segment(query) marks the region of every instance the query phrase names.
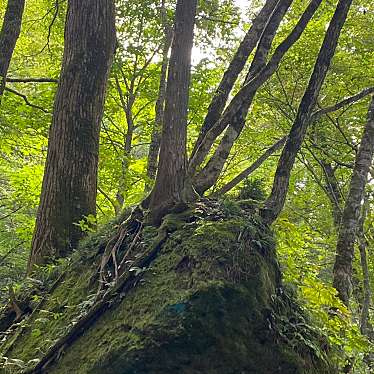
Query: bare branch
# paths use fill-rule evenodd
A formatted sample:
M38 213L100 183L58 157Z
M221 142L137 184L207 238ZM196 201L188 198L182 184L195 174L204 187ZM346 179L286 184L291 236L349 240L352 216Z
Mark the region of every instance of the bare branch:
M6 80L7 83L58 83L59 81L58 79L52 78L43 77L39 78L31 78L33 77L25 78L9 78L9 76Z
M287 140L287 135L279 140L275 143L269 148L254 162L250 166L229 182L214 194L218 196L225 194L246 178L257 169L272 155L284 145Z
M371 94L374 93L374 87L369 87L352 96L346 98L339 102L334 105L321 109L313 113L311 118L312 122L317 120L324 115L328 114L329 113L334 112L346 106L357 102L358 101Z
M15 90L11 89L7 87L6 86L5 91L6 91L11 93L22 98L26 104L27 105L34 108L42 111L45 113L50 114L50 112L43 108L35 104L30 103L26 95L23 94Z

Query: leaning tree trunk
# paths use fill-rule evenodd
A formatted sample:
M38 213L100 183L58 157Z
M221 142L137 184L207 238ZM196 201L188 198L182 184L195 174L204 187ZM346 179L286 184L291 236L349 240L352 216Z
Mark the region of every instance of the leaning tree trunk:
M254 89L252 93L248 96L239 109L231 119L228 128L213 155L210 159L207 164L193 180L194 187L198 193L202 194L216 183L223 169L232 148L236 140L240 135L244 127L248 113L258 89ZM266 65L273 41L282 20L285 16L293 0L280 0L277 6L268 22L259 42L252 62L244 82L244 86L250 83L260 72L262 68Z
M212 100L210 104L199 135L191 155L193 156L203 141L206 134L219 119L225 107L229 95L232 90L250 55L253 51L257 44L279 0L267 0L258 14L254 19L251 27L246 34L240 44L235 54L223 76L215 92Z
M284 206L288 190L290 175L296 158L306 134L319 93L328 71L337 46L340 34L348 14L352 0L340 0L326 33L313 70L308 86L300 103L298 111L287 141L280 158L274 180L272 191L269 197L265 203L265 207L262 211L263 220L270 224L278 217Z
M374 97L373 95L369 109L367 122L356 158L348 195L344 209L337 243L336 256L333 272L333 284L337 291L340 299L348 306L351 291L352 264L354 256L354 247L360 215L361 205L364 196L369 170L371 166L374 153Z
M164 213L175 204L183 200L182 195L185 181L187 158L186 146L187 138L187 121L191 63L191 52L193 44L194 27L197 4L197 0L178 0L176 9L173 42L171 50L165 103L164 124L162 133L159 162L155 185L150 198L151 221L157 223Z
M3 22L2 28L0 32L0 105L3 93L5 89L6 82L6 78L8 71L10 63L21 29L22 18L25 4L25 0L8 0L7 6Z
M208 155L214 143L223 131L228 127L224 137L220 142L216 149L211 161L199 174L198 179L203 180L202 172L207 175L209 172L208 168L214 170L216 161L222 159L221 154L221 149L223 154L227 153L228 146L238 135L236 130L233 126L229 126L237 113L240 113L241 109L246 102L250 101L259 88L275 73L282 59L289 50L298 40L320 5L323 0L311 0L297 23L290 33L279 45L275 50L270 60L261 70L257 75L241 88L228 105L219 119L210 129L205 135L203 140L189 161L188 176L195 176L197 171ZM195 186L198 190L203 191L203 187Z
M100 122L102 117L104 99L107 80L113 57L115 46L115 12L113 0L69 0L65 31L65 47L60 81L55 100L53 119L49 137L49 144L40 203L28 266L30 272L35 264L43 264L53 257L65 256L75 247L82 236L82 230L76 224L86 216L95 214L96 206L97 172Z

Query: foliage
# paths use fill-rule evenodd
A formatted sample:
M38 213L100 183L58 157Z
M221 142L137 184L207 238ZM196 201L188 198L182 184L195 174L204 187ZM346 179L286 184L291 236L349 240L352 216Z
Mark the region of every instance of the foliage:
M348 363L352 362L355 373L365 373L367 369L363 363L364 356L373 350L373 346L366 338L362 336L352 314L336 296L336 290L331 287L330 276L326 270L326 264L332 263L331 250L317 233L312 231L306 226L292 224L288 219L284 218L277 221L276 229L278 241L277 246L279 258L281 262L285 282L296 290L299 299L303 301L303 310L311 315L320 333L324 334L332 348L333 352L332 356L338 366L342 368Z
M285 210L275 226L279 257L286 282L303 302L303 313L310 315L321 333L327 336L333 350L335 363L341 366L354 357L354 370L364 372L363 355L371 348L358 331L362 290L358 290L350 312L338 301L331 286L331 272L333 264L337 230L333 220L333 208L328 195L329 188L324 165L329 164L334 171L343 204L348 189L352 166L367 111L366 99L323 117L311 125L294 169ZM164 36L158 0L129 1L117 0L118 50L109 83L100 140L99 183L96 220L89 216L76 223L84 231L89 232L114 219L117 193L122 192L126 209L143 200L148 148L153 128L161 65L161 47ZM27 96L30 106L19 96L5 91L0 113L0 299L5 300L8 295L7 285L20 283L24 275L39 199L56 83L9 83L9 87ZM337 1L325 1L299 41L284 58L276 74L259 90L252 107L245 129L233 148L215 189L221 187L253 162L278 139L288 133L307 82L328 21ZM200 0L194 51L188 133L189 137L188 148L189 153L197 137L213 93L240 40L263 1L252 1L251 7L239 8L234 0ZM372 33L374 26L374 6L372 0L361 0L354 2L342 34L337 52L318 102L318 107L327 107L367 87L374 86L374 43ZM9 77L41 77L58 78L62 56L66 1L27 0L22 31L10 68ZM278 156L273 155L233 193L243 200L253 199L261 203L270 191ZM285 37L305 7L305 0L295 0L275 40L274 47ZM134 126L130 150L124 151L130 121L122 104L116 81L116 76L126 100L134 94L134 102L131 109ZM374 290L373 215L369 213L365 225L368 240L368 263L371 285ZM112 227L110 223L105 229L90 236L82 246L89 252L108 239ZM225 199L224 208L227 214L235 215L240 209L237 203ZM166 1L168 25L172 22L175 1ZM355 260L355 271L358 285L362 284L362 273L358 256ZM0 3L0 18L5 12L6 0ZM23 366L22 361L8 361L8 365ZM212 241L221 234L214 230ZM284 321L285 330L293 322ZM35 327L35 340L40 338ZM116 224L120 224L123 217L117 218ZM371 194L370 207L374 203Z

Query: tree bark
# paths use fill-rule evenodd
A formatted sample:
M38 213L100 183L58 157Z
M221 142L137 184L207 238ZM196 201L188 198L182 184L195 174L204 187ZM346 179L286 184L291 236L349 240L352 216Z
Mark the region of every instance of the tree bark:
M155 107L155 122L151 137L151 141L148 154L147 165L147 176L148 180L145 186L145 192L147 193L151 190L153 182L156 176L158 159L161 139L161 133L163 126L164 120L165 98L166 94L167 74L169 59L169 53L173 36L173 32L167 22L167 18L164 0L162 3L161 15L163 20L165 34L162 55L161 69L158 96Z
M261 35L263 32L267 23L279 0L267 0L265 4L254 20L251 27L246 34L239 46L233 58L224 74L222 79L214 94L213 98L209 106L208 111L199 135L193 149L192 156L194 155L204 138L206 134L219 119L225 106L229 95L239 75L243 69L249 57L259 40Z
M269 197L265 203L265 207L262 211L263 218L269 225L278 217L284 205L288 191L290 175L298 152L305 137L308 126L311 121L312 110L315 106L319 93L328 71L338 43L339 36L348 14L352 0L340 0L326 33L320 50L307 88L302 99L288 139L281 155L275 175L272 191Z
M65 43L62 69L55 101L53 118L49 136L49 144L40 202L28 265L28 273L36 265L40 265L56 257L66 256L77 244L83 233L76 224L87 215L95 215L96 207L97 173L100 123L102 116L106 85L115 47L115 12L113 0L69 0L65 30Z
M191 52L193 44L195 18L197 6L197 0L178 0L176 9L173 41L170 60L165 104L164 127L163 125L158 169L154 188L151 193L150 204L150 219L153 223L157 224L167 210L175 204L184 200L182 196L186 174L187 154L186 150L187 134L187 122L191 65Z
M11 59L21 30L22 18L25 4L25 0L8 0L2 27L0 33L0 105L5 88L7 75Z
M342 221L337 242L335 262L333 272L333 285L338 292L339 298L348 306L351 290L352 264L354 256L354 247L360 215L361 205L364 196L369 170L371 166L374 152L374 97L372 97L371 103L369 109L367 122L356 158L348 195L343 212Z

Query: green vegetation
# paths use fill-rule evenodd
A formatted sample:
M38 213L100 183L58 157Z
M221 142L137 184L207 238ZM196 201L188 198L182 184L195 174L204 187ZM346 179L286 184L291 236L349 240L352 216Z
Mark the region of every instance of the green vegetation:
M297 121L310 78L324 38L338 4L348 4L348 0L323 0L298 40L290 47L271 76L254 93L248 113L242 113L243 127L225 154L219 144L228 137L242 107L228 119L230 123L214 140L206 155L191 175L183 169L183 189L174 194L180 198L153 220L149 193L157 182L149 172L150 150L163 124L168 100L162 86L173 86L167 78L171 46L167 42L175 18L176 0L90 0L89 4L116 4L116 51L107 82L103 115L95 117L100 125L99 149L89 149L77 165L84 171L87 156L98 159L97 182L96 208L70 224L83 238L78 245L66 246L67 258L56 258L53 245L46 265L37 266L26 276L40 200L51 125L56 114L54 99L61 83L67 10L74 0L27 0L22 19L22 28L6 74L6 83L2 92L2 46L0 42L0 373L28 373L108 295L108 299L86 327L54 355L47 373L260 373L341 373L368 374L374 371L374 306L371 293L374 288L374 233L373 229L374 177L371 157L367 156L368 178L363 178L362 196L358 196L357 209L346 221L360 221L354 224L352 271L345 274L351 285L349 304L337 293L335 269L338 237L342 233L342 217L353 188L350 184L364 131L372 123L368 109L374 90L374 5L372 0L353 0L340 35L336 51L311 109L300 116L309 120L285 190L285 205L274 222L264 220L281 154L289 155L293 147L283 147ZM199 0L196 16L188 106L187 130L183 168L189 167L216 91L245 34L252 28L262 7L272 1ZM319 1L292 0L266 52L261 68L267 64L298 22L308 4ZM228 108L239 93L251 66L256 67L256 48L261 40L259 35L243 69L238 71L221 109ZM223 158L223 169L207 189L198 190L201 182L220 168L209 163L215 156ZM251 172L224 195L219 192L244 170L253 167ZM50 189L80 207L84 199L56 189ZM0 25L6 11L9 0L0 2ZM172 161L184 152L184 146L169 153ZM85 145L86 135L83 130L74 139ZM88 62L87 67L97 71L101 67ZM94 48L91 52L95 60L100 48ZM73 120L72 125L82 125L85 121ZM285 142L269 152L282 138ZM87 184L95 190L96 179ZM67 185L74 181L61 178ZM63 217L64 208L56 212ZM287 4L287 0L272 3Z

